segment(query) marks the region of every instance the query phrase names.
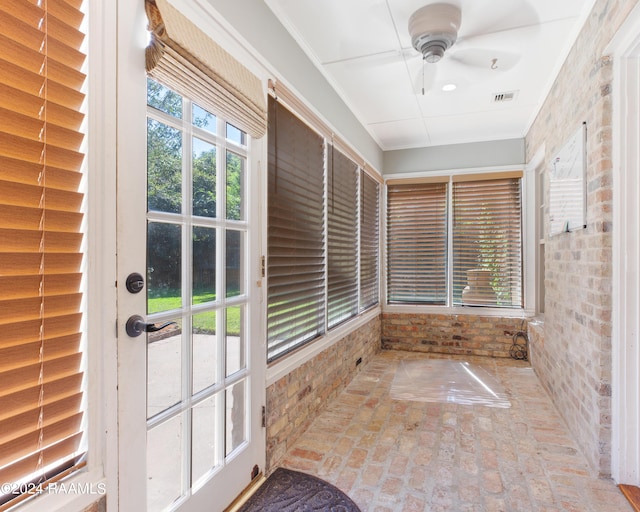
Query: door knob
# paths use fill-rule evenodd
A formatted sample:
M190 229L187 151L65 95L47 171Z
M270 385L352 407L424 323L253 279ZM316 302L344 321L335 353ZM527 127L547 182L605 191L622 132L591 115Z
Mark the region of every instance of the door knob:
M158 325L151 323L146 323L143 318L139 315L132 315L127 321L126 326L126 330L127 334L131 337L137 337L144 332L156 332L165 328L171 325L177 325L177 322L170 321L160 325Z

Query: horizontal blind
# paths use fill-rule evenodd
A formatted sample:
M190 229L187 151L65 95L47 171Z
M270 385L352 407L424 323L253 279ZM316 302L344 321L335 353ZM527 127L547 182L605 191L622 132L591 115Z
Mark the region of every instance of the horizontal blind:
M389 303L413 303L443 305L447 300L447 183L443 182L427 183L389 184L387 199L387 299Z
M358 166L346 156L330 145L328 162L327 249L328 262L327 277L327 307L328 327L330 328L358 314L358 253L357 249L358 229L358 213L357 209L358 193Z
M268 336L267 355L269 361L322 334L324 330L325 263L324 248L324 140L280 103L269 96L268 157L268 228L267 293L268 299L267 332Z
M0 7L0 332L0 481L14 483L45 482L82 465L83 382L81 340L82 224L83 195L79 191L83 161L82 144L84 65L81 0L49 0L42 2L3 0ZM22 497L12 494L0 496L1 509L11 506Z
M379 224L380 220L379 207L379 183L367 173L361 170L360 175L360 310L362 311L379 303L379 243L380 237Z
M453 183L453 302L457 305L491 306L515 308L522 308L522 254L521 179L516 177L501 179L486 179L474 181L457 181Z
M265 134L267 125L266 116L265 96L261 81L252 73L170 4L167 0L144 0L151 33L151 41L146 53L146 68L150 75L186 97L199 99L202 107L220 114L252 137L259 138Z

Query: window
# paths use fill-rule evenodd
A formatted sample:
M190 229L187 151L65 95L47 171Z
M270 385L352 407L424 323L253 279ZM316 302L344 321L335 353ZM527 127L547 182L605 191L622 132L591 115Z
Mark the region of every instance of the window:
M390 180L388 184L387 215L388 242L387 247L387 300L389 304L399 303L464 306L486 306L508 308L523 308L522 279L522 236L521 173L511 173L480 175L463 175L412 181Z
M269 151L268 188L268 321L268 360L272 361L314 339L378 303L378 225L379 185L345 153L299 118L280 102L270 96L268 137Z
M83 246L83 195L80 191L83 177L83 134L81 130L85 55L80 51L84 38L80 28L83 22L82 0L59 3L3 2L0 6L0 56L3 71L0 75L0 323L2 333L0 353L0 481L26 485L32 482L42 484L70 473L84 464L84 385L81 323L82 319ZM0 508L11 506L24 497L2 488Z
M436 182L407 184L390 184L388 188L387 213L388 246L387 261L387 294L389 303L417 303L439 305L445 305L447 300L447 183L444 178Z

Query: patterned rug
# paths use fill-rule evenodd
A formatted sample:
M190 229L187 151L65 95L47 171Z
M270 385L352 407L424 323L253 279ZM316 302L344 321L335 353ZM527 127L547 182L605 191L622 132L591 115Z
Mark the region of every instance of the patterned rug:
M247 502L241 507L239 512L309 512L316 511L347 512L360 512L359 508L349 497L336 487L314 476L283 468L277 468Z

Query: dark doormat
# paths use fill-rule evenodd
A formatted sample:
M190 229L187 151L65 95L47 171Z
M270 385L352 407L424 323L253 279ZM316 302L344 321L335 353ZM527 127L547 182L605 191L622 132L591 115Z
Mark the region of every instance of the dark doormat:
M283 468L277 468L267 479L249 500L240 508L238 512L302 512L321 511L344 512L360 512L359 508L349 497L336 487L314 476Z

